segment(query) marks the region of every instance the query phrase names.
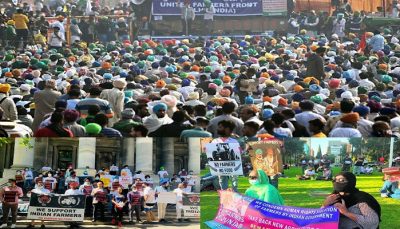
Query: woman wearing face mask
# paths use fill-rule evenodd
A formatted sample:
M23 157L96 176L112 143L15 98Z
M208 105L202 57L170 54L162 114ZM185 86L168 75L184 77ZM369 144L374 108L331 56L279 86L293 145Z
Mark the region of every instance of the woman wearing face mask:
M263 170L253 170L249 175L249 182L252 186L246 190L245 195L249 197L270 203L278 205L284 205L284 202L282 197L277 189L272 185L269 182L268 176L266 174Z
M84 183L84 184L79 187L79 190L86 196L85 203L86 201L85 208L85 216L89 217L90 216L92 215L92 202L93 198L92 198L91 194L93 190L93 187L91 182L89 178L85 178Z
M358 228L371 229L375 229L379 227L381 212L381 207L374 197L365 192L359 191L356 187L356 176L349 172L343 172L338 174L333 181L334 190L332 194L327 197L322 207L335 206L341 214L339 222L339 229L353 229Z

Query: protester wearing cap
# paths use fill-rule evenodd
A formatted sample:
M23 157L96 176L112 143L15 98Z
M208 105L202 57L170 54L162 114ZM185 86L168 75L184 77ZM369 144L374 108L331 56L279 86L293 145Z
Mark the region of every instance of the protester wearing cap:
M2 204L2 208L3 214L4 216L8 216L11 211L11 213L12 223L11 228L16 228L17 215L18 209L19 198L23 198L23 192L21 188L16 185L16 180L14 179L9 179L7 185L3 188L0 189L0 201ZM7 228L7 224L9 219L9 217L3 217L2 222L2 226L1 224L0 228Z
M6 120L13 121L17 120L18 116L16 105L12 99L8 97L9 91L10 93L11 85L9 84L0 84L0 107L3 111L3 120Z

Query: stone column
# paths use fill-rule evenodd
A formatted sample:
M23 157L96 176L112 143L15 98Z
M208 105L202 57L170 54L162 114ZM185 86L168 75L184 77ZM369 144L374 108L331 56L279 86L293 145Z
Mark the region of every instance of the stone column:
M83 137L85 138L79 138L78 152L77 155L77 164L76 168L81 169L85 169L87 165L91 169L95 169L96 146L96 138L92 137L86 138L88 137Z
M166 171L172 176L173 173L175 173L175 163L174 140L176 139L172 138L162 138L161 152L162 156L161 164L164 166Z
M128 165L132 172L134 171L135 159L135 138L123 138L123 149L121 157L122 165L120 166Z
M136 138L135 148L136 148L135 152L136 158L136 164L135 162L136 171L141 171L145 174L153 175L154 174L153 167L153 139L151 138Z
M189 156L188 163L188 171L193 170L193 174L197 179L196 178L195 192L199 192L200 188L200 157L201 149L200 138L188 138L188 147L189 153L188 151Z
M34 159L34 153L35 139L33 138L28 139L24 138L15 138L14 151L14 155L12 169L22 169L26 167L33 167Z

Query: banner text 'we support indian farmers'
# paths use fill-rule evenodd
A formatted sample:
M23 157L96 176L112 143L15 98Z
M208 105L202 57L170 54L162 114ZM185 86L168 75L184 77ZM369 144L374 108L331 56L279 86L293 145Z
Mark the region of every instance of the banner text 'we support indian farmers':
M83 221L84 217L85 203L85 195L77 195L69 196L52 194L46 195L40 195L33 193L31 195L27 218L37 220L55 221L59 221L76 222Z
M339 213L336 208L332 207L313 209L274 205L269 203L250 198L235 192L227 191L220 191L220 206L217 214L214 220L205 223L211 228L219 228L224 229L228 228L233 229L251 228L272 229L338 229Z
M215 9L215 16L239 16L262 15L263 13L262 0L213 0L212 3ZM181 6L183 6L183 1L178 2L175 0L153 0L153 15L159 16L176 15L181 15ZM191 0L191 6L194 10L196 15L203 15L205 11L205 7L204 0Z

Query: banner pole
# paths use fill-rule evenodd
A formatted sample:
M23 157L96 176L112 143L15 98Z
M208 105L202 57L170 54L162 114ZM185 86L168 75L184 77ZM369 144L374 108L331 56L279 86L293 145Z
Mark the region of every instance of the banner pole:
M389 162L389 166L388 166L389 168L392 167L393 159L394 141L394 139L395 138L391 137L390 142L390 147Z

